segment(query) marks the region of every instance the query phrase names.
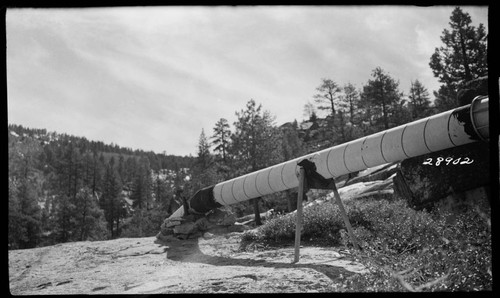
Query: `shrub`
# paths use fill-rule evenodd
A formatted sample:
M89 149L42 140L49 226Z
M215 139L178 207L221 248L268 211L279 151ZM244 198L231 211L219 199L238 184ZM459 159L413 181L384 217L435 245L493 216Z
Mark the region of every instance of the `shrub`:
M343 222L336 207L328 203L324 203L320 205L315 205L304 209L303 213L302 232L302 238L305 240L316 240L325 239L329 240L331 245L335 245L340 244L340 238L339 231L343 226ZM250 236L245 236L247 240L251 238L254 240L272 242L288 242L293 241L295 237L296 217L296 212L291 214L279 215L268 220L264 225L260 227L257 233Z
M435 208L431 212L413 210L402 200L376 200L364 199L346 201L344 204L356 237L363 248L363 252L354 252L365 265L371 270L371 274L355 275L344 281L347 286L355 290L370 291L400 291L409 290L395 276L404 270L404 280L418 290L433 291L457 291L492 290L491 261L492 254L491 245L491 234L489 220L489 206L487 202L476 202L467 206L462 205L452 210ZM350 246L351 242L346 232L338 207L329 203L304 208L302 237L305 241L323 239L328 244ZM293 243L295 232L295 213L276 217L268 221L255 232L244 234L243 240L267 242L265 241ZM437 280L432 286L419 288L418 286Z
M386 200L380 200L378 201L353 201L348 204L349 210L349 217L355 219L350 221L354 227L362 227L372 233L369 233L365 231L358 236L360 241L370 242L378 248L381 248L394 251L396 253L401 253L405 251L415 251L422 248L429 240L438 238L437 230L434 227L435 223L430 214L416 211L407 207L406 203L401 200L397 200L390 202Z

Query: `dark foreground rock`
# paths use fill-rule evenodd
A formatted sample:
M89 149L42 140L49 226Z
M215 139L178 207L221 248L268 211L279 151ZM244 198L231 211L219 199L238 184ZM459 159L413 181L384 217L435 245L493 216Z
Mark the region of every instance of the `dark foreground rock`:
M409 159L403 161L397 174L398 178L395 181L395 189L396 193L407 200L409 205L417 209L422 209L428 207L450 195L461 196L468 191L490 185L490 162L489 143L477 142Z

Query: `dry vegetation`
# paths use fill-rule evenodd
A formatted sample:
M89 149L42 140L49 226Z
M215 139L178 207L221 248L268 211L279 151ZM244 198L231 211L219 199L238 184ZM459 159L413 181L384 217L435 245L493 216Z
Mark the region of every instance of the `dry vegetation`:
M491 255L491 225L489 219L490 208L487 201L455 204L452 208L436 207L431 210L416 211L410 208L401 200L375 200L366 198L362 200L352 200L345 202L346 208L357 239L361 243L362 251L356 251L352 248L337 207L329 203L310 207L304 210L302 238L305 244L319 242L323 245L348 248L354 257L370 269L370 274L356 274L344 280L344 287L336 290L355 291L470 291L492 290ZM293 243L295 227L295 214L289 214L271 219L256 232L243 234L242 243Z

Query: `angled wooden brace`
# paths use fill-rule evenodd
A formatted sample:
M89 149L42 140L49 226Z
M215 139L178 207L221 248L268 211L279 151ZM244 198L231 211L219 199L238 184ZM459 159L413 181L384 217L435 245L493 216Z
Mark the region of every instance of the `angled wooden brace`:
M355 248L359 250L358 242L354 235L352 227L348 218L333 178L326 179L316 171L316 165L310 160L305 159L296 164L299 166L299 184L297 206L296 226L295 243L295 252L294 263L299 262L300 246L300 234L302 226L302 201L304 193L309 189L326 189L333 190L335 199L352 243Z

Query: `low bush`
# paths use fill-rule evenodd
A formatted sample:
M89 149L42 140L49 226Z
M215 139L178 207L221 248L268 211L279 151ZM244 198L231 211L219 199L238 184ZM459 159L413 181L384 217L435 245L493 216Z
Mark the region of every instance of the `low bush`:
M327 202L321 205L315 205L304 209L303 214L302 230L301 237L306 241L317 241L327 239L331 245L337 245L341 244L339 231L343 226L343 222L338 209ZM293 241L295 237L296 217L294 213L283 215L278 215L266 221L264 225L259 228L257 233L248 234L243 236L243 240L248 241L275 242L286 242Z
M370 269L371 273L355 275L344 281L350 291L459 291L492 290L491 262L491 235L489 219L489 206L487 202L481 202L451 210L436 208L431 211L417 211L408 207L403 200L376 200L365 199L345 201L345 207L356 237L363 248L361 252L351 251L355 256ZM353 247L346 232L338 207L329 203L309 207L304 209L302 237L304 242L316 241L333 246ZM244 234L243 240L247 241L293 243L295 232L295 214L288 214L270 219L254 233Z

